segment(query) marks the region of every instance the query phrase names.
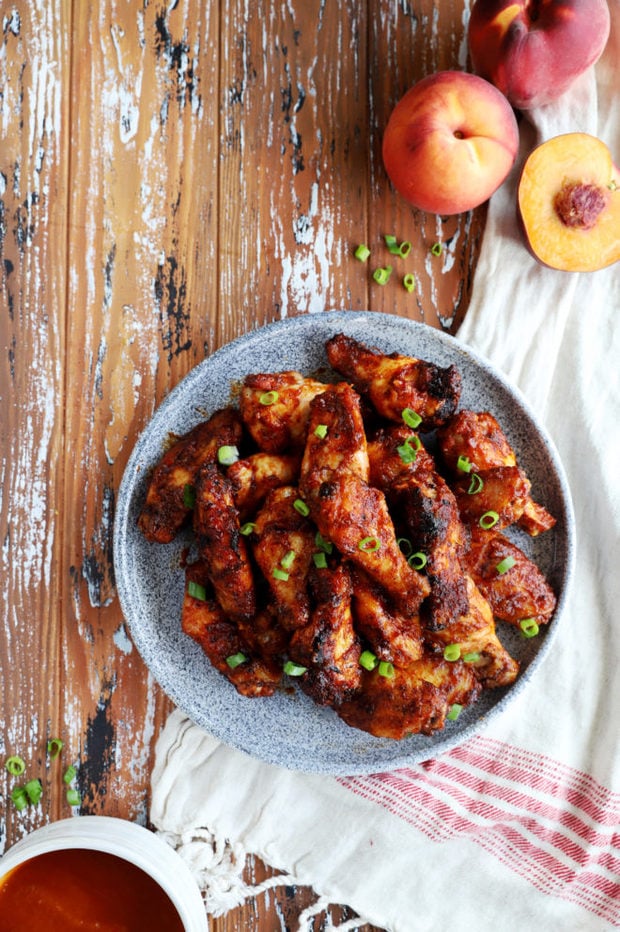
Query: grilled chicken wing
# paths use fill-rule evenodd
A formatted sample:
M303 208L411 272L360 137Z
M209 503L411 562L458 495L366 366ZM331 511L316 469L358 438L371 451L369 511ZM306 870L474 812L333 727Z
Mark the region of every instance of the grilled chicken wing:
M228 618L213 594L205 566L199 562L187 568L186 575L187 582L182 609L181 624L183 631L200 645L214 667L228 679L242 695L253 697L273 695L281 680L281 667L276 663L246 655L247 647L235 623ZM189 581L200 585L205 598L199 598L189 592ZM234 657L242 661L232 668L227 660Z
M240 413L246 428L262 452L281 453L290 448L302 448L305 438L309 405L313 398L325 390L325 384L311 378L307 378L295 371L285 371L280 373L250 375L245 378L240 396Z
M269 491L280 486L295 484L298 475L300 460L300 456L256 453L234 463L227 469L227 477L232 485L235 504L242 521L249 518L261 505Z
M500 529L505 528L521 520L527 504L530 500L530 483L525 474L518 466L499 466L485 470L481 470L474 475L467 475L454 481L452 487L461 519L469 527L478 526L483 516L490 515L491 520L495 520L494 528Z
M417 615L407 616L397 609L383 588L379 586L360 570L355 569L353 575L354 586L352 608L355 626L360 635L367 641L372 651L379 660L391 662L399 666L405 666L421 657L423 649L420 621Z
M405 613L414 615L430 589L426 578L410 567L398 545L393 525L383 493L367 484L367 447L364 433L358 429L361 420L359 397L345 382L330 387L311 404L308 438L302 461L300 487L312 517L323 537L333 543L341 553L386 589ZM318 426L326 429L317 436Z
M475 511L483 500L477 497L487 488L487 495L507 504L513 496L515 501L512 511L512 520L517 522L529 535L534 536L554 526L555 518L541 505L533 501L530 495L530 484L524 472L519 469L515 454L495 417L488 412L476 412L463 409L438 431L439 446L445 462L455 475L464 475L458 465L460 457L469 465L471 475L478 474L483 483L481 491L470 495L470 507ZM466 505L464 487L469 488L469 481L461 478L457 495L460 504ZM511 523L507 511L505 517L498 526L504 527ZM506 486L505 495L501 494L500 486L504 482ZM497 507L491 506L487 509L500 513Z
M556 598L549 584L539 569L523 552L520 548L501 534L478 530L473 533L470 547L465 559L468 571L483 595L487 599L496 618L517 626L521 620L533 618L540 625L550 621L556 606ZM512 564L501 572L497 568L507 559Z
M464 664L450 663L436 656L426 655L406 666L397 668L393 677L382 676L377 670L363 674L362 689L337 709L337 713L348 725L370 733L375 736L399 740L410 734L420 733L428 735L444 727L446 716L454 703L465 706L474 701L480 693L481 686L470 668Z
M143 534L150 542L167 543L172 541L191 511L192 505L187 494L187 487L193 489L198 471L203 464L216 461L218 448L224 445L236 446L241 441L242 427L238 412L230 407L216 412L209 420L200 424L175 442L167 451L154 469L148 488L144 505L138 519L138 524Z
M197 476L195 487L196 494L193 521L198 551L207 568L217 599L226 615L233 619L247 619L254 616L256 609L256 594L247 545L240 533L238 514L234 504L231 484L215 464L209 463L202 467Z
M251 536L254 557L269 587L280 624L289 632L304 626L310 621L310 602L307 587L308 572L312 564L312 556L315 551L315 530L310 522L295 509L294 503L299 497L298 489L289 485L270 491L254 522L255 526Z
M336 706L359 687L361 676L359 661L361 651L359 639L354 629L351 608L352 585L350 571L346 565L341 564L334 568L316 569L311 575L311 586L314 606L309 624L293 633L289 647L289 655L292 660L308 668L300 681L301 688L320 705Z
M485 688L508 685L513 682L518 673L519 666L502 645L496 633L492 609L470 576L466 576L469 606L468 612L446 628L433 632L426 632L427 645L442 652L449 645L457 645L460 649L460 658L453 662L469 666Z
M360 394L367 396L378 413L389 420L401 423L403 409L410 408L423 419L423 430L429 430L444 422L457 408L461 390L461 379L456 367L441 368L430 362L394 353L385 355L344 334L337 334L326 343L327 356L331 366L353 384Z
M416 435L406 428L395 426L378 432L368 447L371 467L371 480L384 490L392 514L399 516L398 529L410 542L413 553L421 552L426 558L426 575L430 585L430 593L422 608L426 625L434 629L443 628L468 610L467 592L460 561L466 542L466 536L453 493L437 471L432 456L422 447L416 448Z

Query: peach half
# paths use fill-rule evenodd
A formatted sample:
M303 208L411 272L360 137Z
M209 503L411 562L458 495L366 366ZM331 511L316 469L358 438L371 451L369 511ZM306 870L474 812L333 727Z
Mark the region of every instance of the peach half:
M485 202L504 181L514 163L518 148L518 129L514 112L505 97L488 81L466 72L443 71L425 77L410 88L393 109L384 132L382 151L385 169L394 187L412 205L424 211L446 215L461 213L474 208Z
M613 163L609 148L596 137L583 133L569 133L556 136L542 143L531 152L524 165L518 187L518 211L528 245L534 256L542 263L552 268L567 271L595 271L620 260L620 173Z

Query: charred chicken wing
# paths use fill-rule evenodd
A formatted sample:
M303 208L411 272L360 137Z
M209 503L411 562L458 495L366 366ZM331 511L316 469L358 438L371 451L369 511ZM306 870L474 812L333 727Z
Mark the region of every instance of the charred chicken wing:
M294 484L298 476L300 457L295 455L283 455L263 453L256 453L234 463L227 469L227 477L232 485L235 505L242 521L254 514L265 498L269 491L280 486Z
M395 606L383 588L377 584L361 570L355 569L353 575L354 586L352 608L356 629L368 644L375 655L379 660L390 662L399 667L405 666L421 657L423 649L422 635L420 621L418 615L405 615Z
M325 384L294 371L285 371L273 374L254 374L246 377L240 395L240 410L244 424L261 451L269 453L280 453L290 448L302 448L305 438L309 405L313 398L325 390Z

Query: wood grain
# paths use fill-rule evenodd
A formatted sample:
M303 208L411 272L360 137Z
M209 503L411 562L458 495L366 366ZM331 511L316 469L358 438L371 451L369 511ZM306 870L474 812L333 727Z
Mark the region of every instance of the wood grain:
M0 514L2 619L0 625L1 703L0 756L19 753L46 789L40 806L19 814L6 802L13 783L3 770L0 847L10 845L32 827L71 814L64 798L62 767L75 763L83 810L147 822L154 743L171 705L145 668L125 628L115 592L111 550L115 497L132 445L162 398L199 361L232 338L274 319L333 308L362 308L399 314L454 332L466 310L485 217L484 208L453 218L421 214L394 195L381 165L381 136L391 108L413 81L434 70L465 67L467 0L340 0L289 0L278 3L105 0L97 5L60 0L19 0L2 4L0 60L0 301ZM311 890L282 888L213 922L215 930L293 928L300 912L315 899ZM372 281L372 268L388 261L382 238L387 232L412 242L412 252L384 288ZM49 762L44 748L51 735L64 739L62 761ZM372 248L371 262L362 265L352 254L360 241ZM251 858L246 876L259 879L273 872ZM410 296L399 282L405 271L416 274L417 290ZM445 246L440 258L429 253L435 241Z

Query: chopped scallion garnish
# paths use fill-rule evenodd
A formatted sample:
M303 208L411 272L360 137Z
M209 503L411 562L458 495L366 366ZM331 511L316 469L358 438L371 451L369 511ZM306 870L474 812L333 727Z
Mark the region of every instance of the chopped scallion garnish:
M367 245L361 244L357 246L354 254L357 259L362 262L366 262L370 255L370 250Z
M411 293L415 291L416 285L416 281L415 276L411 273L407 273L403 278L403 285L408 292Z
M26 765L23 759L16 755L14 755L7 758L5 764L5 768L12 776L19 776L25 772Z
M230 669L234 669L244 663L247 659L246 655L240 651L236 653L227 657L226 659L226 663Z
M474 663L478 662L481 658L480 652L470 652L463 655L464 662L470 663Z
M444 648L443 655L444 659L451 662L456 661L461 658L461 647L457 644L449 644Z
M491 510L486 512L480 517L479 522L480 527L486 530L491 529L499 520L499 516L497 512Z
M289 574L284 570L277 567L273 569L272 574L273 578L282 581L287 581L289 578Z
M526 638L532 638L539 634L539 626L534 618L527 618L520 621L519 624L521 631Z
M253 522L247 522L240 526L240 533L244 536L249 536L254 530L257 525Z
M195 507L196 496L194 486L190 484L185 484L183 490L183 503L186 508L191 509Z
M297 664L292 661L287 661L283 667L283 672L287 675L295 677L303 675L306 671L307 667Z
M18 786L11 791L10 797L17 810L20 811L28 806L28 798L24 787Z
M63 741L58 738L53 738L48 741L47 746L47 752L51 759L55 759L60 753L63 747Z
M39 779L35 778L26 783L23 788L31 804L36 806L39 802L42 796L43 792L41 781Z
M187 591L190 596L197 599L201 601L206 601L207 598L206 587L192 580L191 579L188 583Z
M464 455L459 455L457 462L457 469L462 472L469 473L472 468L471 462L468 457Z
M428 561L427 555L420 551L414 553L409 556L407 561L410 566L417 570L422 570L426 565Z
M395 675L395 669L393 663L386 661L380 661L378 669L379 675L389 679L393 678Z
M440 241L433 244L430 250L434 256L440 256L443 251L443 245Z
M320 424L316 426L314 431L314 435L321 439L325 439L328 432L328 426L324 424Z
M406 439L403 444L397 447L397 451L403 464L408 465L416 461L417 453L421 446L421 442L416 435Z
M270 406L274 404L279 400L279 394L276 390L272 390L261 394L259 398L259 403L264 406Z
M406 557L410 556L412 552L413 546L411 542L408 538L402 537L397 539L397 543Z
M318 530L315 536L315 545L321 550L328 554L331 554L333 550L333 544L329 541L325 540Z
M469 495L477 494L481 491L484 485L484 481L478 473L471 473L471 480L467 491Z
M421 416L416 412L412 409L407 407L401 412L401 416L406 425L411 428L415 429L421 424L422 420Z
M373 273L373 279L380 285L384 285L388 282L392 272L392 265L388 265L385 267L380 267L376 269Z
M361 654L359 658L359 663L365 670L372 671L377 666L379 661L376 656L372 651L368 650L364 650Z
M239 452L237 447L232 445L224 445L218 448L217 455L218 462L222 465L228 466L238 461L239 457Z
M294 501L293 506L298 513L304 517L308 516L310 512L308 505L301 499L299 498Z
M360 541L358 545L358 549L364 552L373 552L377 551L380 547L380 541L375 536L369 536L364 538Z
M503 575L504 574L515 565L516 561L513 556L507 556L498 563L496 567L497 574Z
M313 554L313 561L316 568L320 569L327 568L327 557L325 552L321 551Z
M69 788L66 792L66 800L69 805L75 807L81 805L81 796L78 790L74 788Z
M458 703L454 703L451 707L449 711L446 716L448 720L453 721L457 720L462 710L463 706Z
M74 765L69 765L65 771L63 775L63 780L66 784L70 784L75 778L77 774L77 771Z
M289 550L282 558L280 562L282 567L287 570L291 568L295 560L296 555L294 550Z

